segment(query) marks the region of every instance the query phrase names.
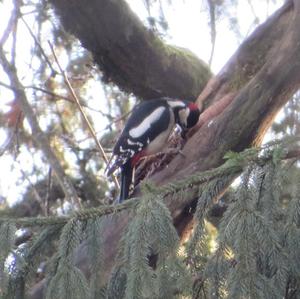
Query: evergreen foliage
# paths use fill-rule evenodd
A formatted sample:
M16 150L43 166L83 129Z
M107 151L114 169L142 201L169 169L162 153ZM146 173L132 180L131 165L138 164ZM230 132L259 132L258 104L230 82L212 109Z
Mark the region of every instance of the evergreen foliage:
M6 268L6 267L5 263L8 256L12 251L13 246L14 244L15 234L16 228L14 223L8 221L6 222L1 223L0 228L0 295L4 296L8 287L9 272Z
M208 292L208 298L296 298L290 296L289 284L288 280L295 282L298 276L298 271L294 269L295 260L299 259L298 243L291 250L285 239L292 235L286 229L289 225L290 219L298 208L291 208L297 201L293 200L287 204L280 200L282 184L289 170L279 159L283 152L276 147L272 153L272 158L263 165L254 161L248 166L242 177L242 181L220 223L218 237L218 247L205 266L204 277L209 283L209 288L202 285L204 292ZM195 237L201 242L204 238L204 223L203 216L200 212L200 222L195 230L192 242L195 243ZM295 225L292 238L295 242L299 226ZM264 154L270 155L270 151ZM292 252L297 253L293 257ZM202 229L202 234L198 232ZM199 212L195 214L199 216Z
M103 256L102 253L102 238L98 236L102 234L102 223L103 219L99 217L88 220L86 230L88 232L87 239L88 259L90 267L90 272L93 273L90 280L90 299L97 299L104 298L104 291L106 290L99 289L98 285L101 285L101 269Z
M125 298L159 298L158 281L156 271L149 265L148 256L156 256L156 266L157 270L163 270L165 261L169 255L174 255L178 246L178 236L172 223L172 219L169 211L163 203L160 197L151 196L151 193L143 197L136 211L136 215L130 224L124 238L125 243L123 257L128 270Z
M76 219L71 219L64 227L61 234L60 239L58 258L59 259L56 272L54 276L50 278L49 288L48 288L46 297L47 299L62 298L88 298L88 284L82 272L74 266L73 259L74 250L78 247L82 238L83 229L82 227L83 223Z
M224 164L218 168L192 175L176 183L157 188L146 182L142 186L142 197L129 200L117 206L106 206L75 212L71 216L10 219L0 219L1 294L3 298L24 298L25 286L32 278L35 269L47 250L50 241L54 245L60 234L57 250L48 262L47 290L46 298L92 298L173 298L178 297L195 298L296 298L299 293L300 219L299 179L294 174L295 186L291 191L285 188L286 181L291 179L289 175L290 170L295 167L295 160L286 162L292 142L287 142L288 146L274 142L260 149L250 149L240 153L228 153ZM103 228L108 215L112 219L124 210L130 210L131 219L123 235L111 277L107 287L102 281L103 245ZM199 196L195 213L193 234L187 243L181 244L173 224L170 213L164 202L165 197L182 200L189 189ZM243 174L233 196L227 203L228 207L217 227L212 230L207 217L211 207L231 181L243 171ZM37 228L36 234L23 248L16 248L14 243L16 226ZM74 255L81 246L87 247L89 278L85 277L75 263ZM7 256L13 256L12 262L7 262Z

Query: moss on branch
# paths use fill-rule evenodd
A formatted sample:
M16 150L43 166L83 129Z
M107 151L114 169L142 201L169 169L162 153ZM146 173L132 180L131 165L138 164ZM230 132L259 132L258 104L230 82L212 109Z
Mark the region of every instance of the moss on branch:
M126 91L131 92L145 99L163 96L167 96L195 100L211 76L210 68L195 55L188 50L168 45L161 39L148 29L144 25L130 9L127 3L122 0L116 1L90 0L88 5L82 0L65 1L61 0L51 0L51 1L65 28L79 39L84 47L92 53L94 58L108 81L112 81Z

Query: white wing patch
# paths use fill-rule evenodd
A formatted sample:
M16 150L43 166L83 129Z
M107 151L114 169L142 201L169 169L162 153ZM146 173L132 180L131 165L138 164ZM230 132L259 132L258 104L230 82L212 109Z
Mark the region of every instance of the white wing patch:
M158 120L161 116L166 108L164 107L160 107L156 109L150 114L139 124L135 127L130 130L129 131L129 135L133 138L138 138L141 136L150 128L151 124Z
M168 101L167 101L169 106L172 108L180 107L184 107L187 105L181 101L177 100L179 101L175 100L170 100Z

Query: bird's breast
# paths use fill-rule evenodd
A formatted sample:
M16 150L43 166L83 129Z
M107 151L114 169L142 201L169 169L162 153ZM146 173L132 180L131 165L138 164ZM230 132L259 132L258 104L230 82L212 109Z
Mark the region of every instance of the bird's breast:
M148 144L145 151L147 155L151 155L155 154L159 152L165 147L166 147L168 139L170 135L174 128L175 124L175 118L173 113L170 113L170 120L169 125L166 130L162 132Z

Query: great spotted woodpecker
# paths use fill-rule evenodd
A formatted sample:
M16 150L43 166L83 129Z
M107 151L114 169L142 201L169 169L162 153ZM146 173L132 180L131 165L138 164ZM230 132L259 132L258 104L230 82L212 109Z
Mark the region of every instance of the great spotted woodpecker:
M192 127L198 122L200 111L195 103L183 100L176 100L168 98L162 98L145 101L135 107L113 149L113 155L107 167L107 175L112 174L117 168L121 168L121 187L119 203L128 198L130 186L133 179L133 170L138 161L145 156L155 154L162 150L176 124L180 126L183 132Z

